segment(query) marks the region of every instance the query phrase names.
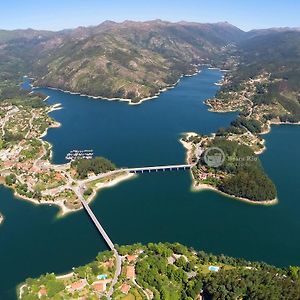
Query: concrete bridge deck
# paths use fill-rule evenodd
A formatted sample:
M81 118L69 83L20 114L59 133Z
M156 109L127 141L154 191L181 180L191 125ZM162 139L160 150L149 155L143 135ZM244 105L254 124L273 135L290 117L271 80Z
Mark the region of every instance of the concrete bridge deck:
M89 215L93 222L96 227L111 250L114 251L115 249L113 242L112 242L102 226L87 203L82 196L81 198L80 196L80 200L83 206Z
M129 168L125 170L129 172L132 173L142 173L146 172L151 173L151 172L168 171L189 170L195 165L193 164L184 164L180 165L173 165L155 166L143 167L133 168Z
M82 195L81 192L82 187L78 187L78 192L77 194L83 206L91 219L108 246L113 252L116 259L116 270L110 286L109 290L107 294L107 299L109 299L110 300L114 291L114 287L118 280L118 278L121 272L122 262L122 258L118 253L113 243L96 217L86 201L85 200Z

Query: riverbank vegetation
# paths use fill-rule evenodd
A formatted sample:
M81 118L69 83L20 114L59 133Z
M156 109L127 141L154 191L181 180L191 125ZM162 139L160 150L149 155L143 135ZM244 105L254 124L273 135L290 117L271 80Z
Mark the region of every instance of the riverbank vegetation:
M216 174L220 173L223 174L217 184L218 189L219 189L227 194L236 196L237 197L249 199L255 201L266 201L275 199L277 195L275 186L265 173L258 156L253 151L250 147L236 143L238 142L229 141L224 138L215 138L208 145L208 147L217 147L223 150L225 155L225 159L223 164L217 168L213 170ZM205 164L205 160L201 161Z
M116 166L109 160L102 157L96 157L92 159L78 159L72 162L71 165L76 171L79 178L83 179L87 177L89 173L93 173L97 175L101 173L105 173L109 171L112 171L116 169Z
M119 278L112 299L156 299L177 300L184 299L188 300L197 299L201 296L206 300L221 299L257 299L292 300L299 299L300 289L300 268L295 266L281 269L261 262L251 262L244 259L234 258L223 255L215 255L188 248L180 244L163 243L155 244L151 243L147 245L139 244L117 247L118 251L122 256L122 272ZM84 295L90 299L95 299L95 284L97 274L106 274L107 278L111 278L114 267L111 252L105 251L97 256L96 260L84 266L76 268L70 277L59 279L53 274L44 275L37 279L27 279L21 291L21 300L36 300L42 290L44 294L44 299L72 299ZM108 288L104 291L98 292L97 296L104 299ZM84 282L83 287L73 284L78 282ZM77 290L70 289L73 285Z
M233 140L230 140L225 137L219 136L214 137L203 137L199 140L194 138L197 142L195 146L203 150L196 165L192 168L192 172L195 183L194 186L208 185L226 194L242 199L246 199L258 203L276 199L277 194L275 185L265 173L259 158L254 152L252 148L246 145ZM222 160L219 165L214 166L210 165L207 159L207 151L213 148L217 149L217 155L221 155ZM194 159L195 155L195 149L190 155L190 159Z

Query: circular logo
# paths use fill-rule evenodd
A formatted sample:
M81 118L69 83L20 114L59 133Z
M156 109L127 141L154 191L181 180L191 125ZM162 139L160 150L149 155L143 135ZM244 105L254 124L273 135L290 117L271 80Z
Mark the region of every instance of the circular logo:
M224 162L225 158L225 154L224 154L223 150L217 147L209 147L205 152L204 156L204 160L207 165L211 167L217 167L221 166Z

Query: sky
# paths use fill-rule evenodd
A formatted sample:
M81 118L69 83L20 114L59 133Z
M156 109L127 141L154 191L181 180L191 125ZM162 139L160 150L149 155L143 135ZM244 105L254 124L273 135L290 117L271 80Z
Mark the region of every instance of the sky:
M119 22L126 20L136 20L141 21L159 19L170 21L193 21L202 23L227 21L232 24L246 31L253 29L276 27L300 27L300 0L205 0L85 0L50 0L46 1L40 0L0 0L0 29L23 29L28 28L54 30L58 30L83 26L96 25L106 20L111 20Z

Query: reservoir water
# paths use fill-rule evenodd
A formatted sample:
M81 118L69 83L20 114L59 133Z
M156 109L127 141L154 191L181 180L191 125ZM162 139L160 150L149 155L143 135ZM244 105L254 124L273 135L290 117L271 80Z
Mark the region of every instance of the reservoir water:
M298 149L300 138L300 126L273 126L271 133L265 136L268 149L261 156L264 167L277 186L279 195L279 204L271 207L251 205L208 191L194 193L190 191L191 181L188 171L144 174L109 189L102 190L91 206L113 241L119 244L127 244L138 242L178 241L196 249L254 260L262 260L279 266L300 265L300 202L299 169ZM109 158L119 166L141 166L159 164L175 164L185 162L185 152L178 140L183 132L194 131L202 133L215 132L218 128L226 126L236 117L235 113L222 114L209 112L202 101L213 96L218 88L214 83L220 80L222 74L218 71L206 69L196 76L182 79L176 87L160 95L158 99L151 100L134 107L124 102L95 100L48 89L37 89L49 96L48 103L62 103L62 110L52 112L51 116L63 125L57 129L50 129L45 139L53 143L54 163L63 163L65 155L71 149L94 149L95 153ZM94 258L99 251L107 248L84 211L77 212L64 218L56 218L57 208L48 206L35 206L25 201L16 199L10 190L0 186L0 210L6 218L0 229L0 299L15 299L15 286L28 277L34 277L47 272L63 273L68 271L74 266L85 264Z

